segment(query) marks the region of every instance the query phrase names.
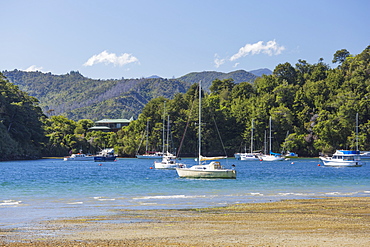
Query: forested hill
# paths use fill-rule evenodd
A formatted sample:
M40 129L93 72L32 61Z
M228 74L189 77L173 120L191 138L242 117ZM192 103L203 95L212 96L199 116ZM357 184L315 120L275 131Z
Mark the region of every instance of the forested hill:
M178 78L180 81L184 81L189 83L192 84L197 83L201 80L202 80L202 84L204 88L209 89L209 88L214 80L217 79L222 80L232 78L236 84L238 84L242 82L253 82L258 76L255 75L249 72L247 72L243 70L237 70L237 71L226 73L212 71L196 72L190 73Z
M152 78L98 80L85 77L78 72L72 71L70 73L62 75L54 75L50 73L34 72L28 72L17 70L3 72L4 76L11 82L19 86L20 89L37 98L40 102L40 106L46 115L64 115L72 120L87 119L97 120L105 118L131 118L132 116L136 118L146 104L151 100L161 96L170 99L177 93L185 93L192 83L202 81L204 85L207 89L215 78L221 80L231 78L237 83L248 81L253 81L258 77L250 73L242 70L227 73L215 72L207 72L191 73L176 79Z

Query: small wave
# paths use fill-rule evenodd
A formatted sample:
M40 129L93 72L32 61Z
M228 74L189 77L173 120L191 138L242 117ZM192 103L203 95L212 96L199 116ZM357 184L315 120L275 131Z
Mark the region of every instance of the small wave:
M0 206L13 206L18 205L22 203L22 201L8 200L4 200L0 202Z
M175 199L192 198L197 198L206 197L203 195L192 196L182 195L173 195L169 196L150 196L136 197L132 199L136 200L140 200L155 199Z
M357 194L357 192L346 192L348 193L340 192L329 192L324 194L328 195L332 195L347 196L351 196Z
M114 201L117 199L113 198L109 199L110 198L100 198L96 200L103 201Z
M115 198L111 198L97 197L93 197L93 199L100 201L115 201L116 199Z
M256 192L254 193L249 193L253 196L263 196L263 194L261 193Z
M83 202L70 202L72 203L68 203L66 204L73 205L83 204Z
M279 196L284 196L293 195L296 193L290 193L286 192L288 193L278 193Z

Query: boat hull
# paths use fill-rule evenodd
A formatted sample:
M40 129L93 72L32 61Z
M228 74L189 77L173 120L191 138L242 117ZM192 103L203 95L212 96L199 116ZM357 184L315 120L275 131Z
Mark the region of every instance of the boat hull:
M177 174L178 172L179 177L184 178L213 178L232 179L236 179L236 171L234 170L229 169L225 170L216 170L210 171L204 170L206 171L193 170L189 168L176 168Z
M364 165L365 163L366 162L356 161L345 161L333 160L324 158L320 158L325 166L336 167L360 167Z
M139 159L160 159L163 157L159 155L137 155L135 156Z
M94 156L94 161L97 162L112 162L116 160L116 156L112 157L100 157L96 156L95 158Z
M94 157L78 158L72 158L66 157L65 159L64 157L64 161L94 161Z
M176 169L177 165L175 164L171 164L159 162L155 162L154 165L155 165L155 169L172 169L172 170Z
M281 161L285 160L285 157L270 155L266 155L259 157L264 161Z
M240 160L243 161L259 161L260 159L257 155L253 154L241 154L240 156Z

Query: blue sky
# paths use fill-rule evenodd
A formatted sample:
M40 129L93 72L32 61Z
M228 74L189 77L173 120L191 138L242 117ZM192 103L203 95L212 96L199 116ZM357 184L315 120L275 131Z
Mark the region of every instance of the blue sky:
M138 78L156 75L167 78L179 77L191 72L212 71L228 72L241 69L248 71L261 68L274 69L278 64L288 62L294 65L301 59L313 64L321 58L332 67L336 66L331 63L334 54L337 50L346 49L352 54L360 54L370 43L370 0L313 0L309 1L265 0L156 0L150 1L138 0L132 1L120 0L58 0L9 0L2 2L0 19L2 35L0 42L0 70L36 70L58 74L65 74L71 71L78 71L86 77L99 79L118 78Z

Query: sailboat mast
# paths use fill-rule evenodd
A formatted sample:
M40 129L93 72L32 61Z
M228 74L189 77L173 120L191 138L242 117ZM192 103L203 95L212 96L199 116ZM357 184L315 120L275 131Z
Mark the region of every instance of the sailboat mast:
M356 151L359 151L358 144L358 113L356 113Z
M269 151L271 155L272 147L272 143L271 128L271 117L270 115L269 122L269 133L270 131L269 138L270 139L269 146Z
M254 119L252 119L252 123L251 136L251 143L250 150L251 148L250 153L253 153L253 137L254 123Z
M148 151L148 144L149 140L148 142L149 128L149 119L147 119L146 130L146 152L145 152L147 155Z
M169 137L170 125L169 114L167 117L167 139L166 137L167 141L166 150L166 155L168 154L169 148Z
M163 121L162 136L162 154L164 154L165 148L165 113L166 101L164 101L164 105L163 116Z
M202 90L201 85L201 81L199 81L199 119L198 126L199 124L198 135L198 163L201 164L201 88Z

